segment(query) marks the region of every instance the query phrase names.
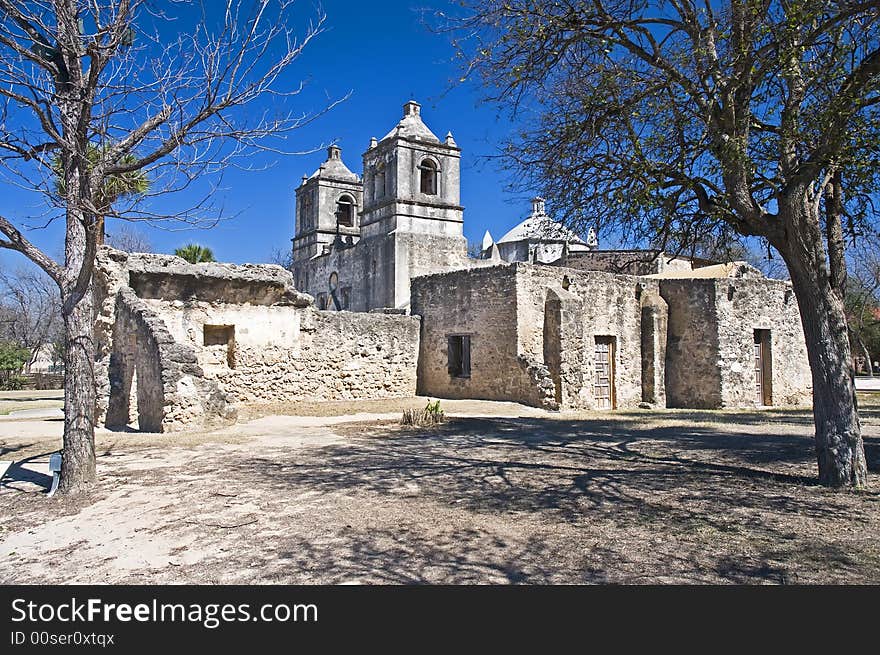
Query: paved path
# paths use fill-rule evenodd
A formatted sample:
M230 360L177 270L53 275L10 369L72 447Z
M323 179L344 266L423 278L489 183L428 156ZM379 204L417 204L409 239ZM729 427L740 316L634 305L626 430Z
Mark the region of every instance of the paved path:
M855 382L857 391L880 391L880 377L856 377Z

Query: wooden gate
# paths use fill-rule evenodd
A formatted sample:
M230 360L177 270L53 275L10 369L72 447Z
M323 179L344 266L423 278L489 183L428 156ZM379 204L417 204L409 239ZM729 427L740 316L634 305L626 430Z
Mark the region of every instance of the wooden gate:
M596 337L595 350L595 370L594 393L597 409L613 409L615 404L614 393L614 337Z

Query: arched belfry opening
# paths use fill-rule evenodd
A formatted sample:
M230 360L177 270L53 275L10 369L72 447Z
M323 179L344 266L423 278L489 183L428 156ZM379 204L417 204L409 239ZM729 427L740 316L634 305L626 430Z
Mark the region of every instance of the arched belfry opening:
M338 227L354 227L355 223L355 200L350 195L346 194L340 197L337 203L335 215L337 220Z
M427 195L437 195L438 189L438 165L432 160L428 158L422 160L419 166L420 178L420 192Z

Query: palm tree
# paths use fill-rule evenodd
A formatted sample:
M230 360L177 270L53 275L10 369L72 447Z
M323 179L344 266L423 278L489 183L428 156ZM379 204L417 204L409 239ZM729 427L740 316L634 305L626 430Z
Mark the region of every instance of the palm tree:
M175 250L173 254L193 264L216 261L210 248L194 244L188 244Z
M118 200L144 194L149 190L149 180L145 172L140 169L135 171L113 174L105 177L101 187L92 199L97 212L96 219L96 241L98 245L103 245L105 241L105 232L104 225L106 216ZM56 157L53 163L56 192L61 196L65 196L65 189L63 175L63 167L60 157ZM91 144L88 148L87 154L89 165L94 166L100 161L108 145L99 146ZM120 165L132 164L138 161L138 157L130 153L121 157L115 164Z

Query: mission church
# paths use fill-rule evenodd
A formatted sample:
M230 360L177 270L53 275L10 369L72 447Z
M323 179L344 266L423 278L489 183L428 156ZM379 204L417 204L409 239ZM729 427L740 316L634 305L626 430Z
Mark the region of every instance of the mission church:
M601 250L592 231L584 239L550 218L540 197L533 200L531 212L496 242L486 232L479 257L468 257L459 191L461 151L450 132L441 141L423 122L419 103L409 101L398 124L381 139L373 138L363 157L363 178L348 169L338 146L330 146L326 161L297 187L292 273L276 265L191 264L170 255L126 253L102 246L96 271L98 420L107 427L137 424L144 431L175 431L232 422L242 406L303 400L349 400L414 396L512 401L551 410L602 410L669 407L710 408L807 404L811 398L811 380L798 305L789 282L769 279L744 262L719 263L649 251Z

